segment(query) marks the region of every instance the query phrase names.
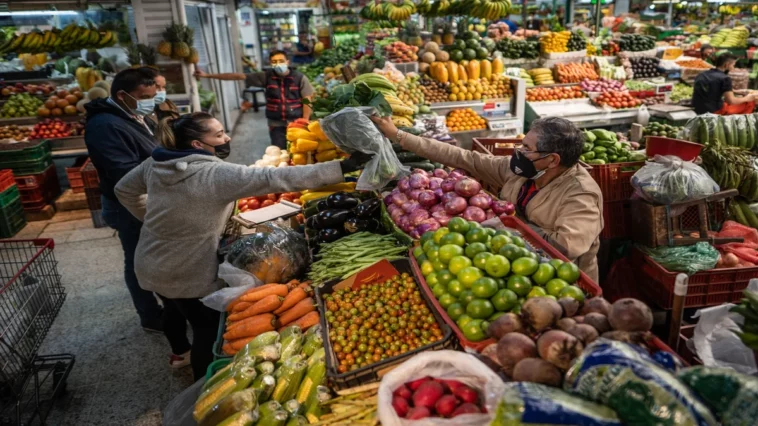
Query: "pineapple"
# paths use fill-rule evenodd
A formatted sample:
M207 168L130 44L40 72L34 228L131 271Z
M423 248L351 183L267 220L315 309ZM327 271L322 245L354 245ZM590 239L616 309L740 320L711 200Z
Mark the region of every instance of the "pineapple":
M140 66L141 64L140 50L139 50L138 46L131 45L124 49L127 55L127 59L131 66Z
M441 26L442 34L442 44L447 45L452 45L454 41L454 36L452 27L451 23L447 22L443 22Z
M411 21L410 20L407 24L405 29L406 43L412 46L422 47L423 42L420 36L420 30L417 24Z
M158 44L157 49L158 53L164 56L168 57L172 57L172 43L176 40L174 28L177 26L173 24L167 28L163 33L163 40Z
M141 57L142 63L147 66L155 66L156 62L156 49L151 46L143 44L138 44L138 50Z
M190 53L190 48L187 42L186 43L188 33L192 30L187 27L182 25L174 25L176 28L175 32L176 36L176 41L172 45L172 58L176 59L180 59L189 57Z
M190 53L189 57L185 59L187 63L196 64L199 62L199 52L193 47L190 48Z

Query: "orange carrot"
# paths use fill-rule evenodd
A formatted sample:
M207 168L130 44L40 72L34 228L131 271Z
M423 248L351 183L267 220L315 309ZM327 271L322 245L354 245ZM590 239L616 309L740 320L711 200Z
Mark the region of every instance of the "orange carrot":
M282 284L275 284L255 292L243 295L240 299L246 302L256 302L262 299L267 296L274 294L282 297L286 296L289 291L286 285Z
M237 321L263 313L272 312L282 306L283 297L271 294L256 302L242 312L238 312L231 314L228 318L229 321ZM242 303L248 303L247 301Z
M229 341L246 337L253 337L265 332L275 330L276 328L277 322L273 314L269 313L266 313L247 318L238 325L230 329L222 336Z
M284 299L280 307L273 311L274 314L278 315L282 313L291 308L299 302L307 297L306 292L301 288L297 287L291 291Z
M238 300L242 298L241 297L245 295L254 293L273 286L277 285L279 284L273 283L269 284L266 284L249 289L242 294Z
M279 329L280 331L284 328L288 327L292 325L296 325L300 327L302 331L306 331L309 328L319 323L320 318L318 312L313 311L306 314L300 318L286 326Z
M313 296L313 288L309 285L313 282L311 281L306 281L301 283L298 287L304 290L308 296Z
M223 352L228 355L235 355L238 350L233 349L231 343L227 342L222 347Z
M286 283L286 284L289 290L291 290L295 288L300 284L299 280L295 279L293 279Z
M244 347L244 346L255 338L255 336L251 337L249 337L237 339L230 342L229 343L231 347L235 353Z
M306 298L297 303L297 304L288 310L279 315L279 321L281 326L285 326L298 319L308 313L316 310L315 304L312 298Z
M231 308L233 309L227 311L231 312L242 312L254 304L250 302L248 302L239 301Z

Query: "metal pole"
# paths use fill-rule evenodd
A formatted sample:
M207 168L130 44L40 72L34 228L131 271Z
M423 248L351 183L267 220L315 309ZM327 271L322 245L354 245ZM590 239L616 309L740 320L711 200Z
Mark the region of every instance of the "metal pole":
M668 343L674 352L678 352L678 345L680 332L683 316L685 301L687 293L688 281L688 275L681 273L676 276L675 282L674 295L671 317L671 323L669 329Z
M672 0L669 0L668 7L667 24L668 28L671 28L672 26L673 3Z
M600 32L601 28L601 18L602 0L596 0L595 17L595 37L596 35L597 37Z
M525 30L526 30L527 16L528 18L527 7L527 0L523 0L522 5L522 25Z

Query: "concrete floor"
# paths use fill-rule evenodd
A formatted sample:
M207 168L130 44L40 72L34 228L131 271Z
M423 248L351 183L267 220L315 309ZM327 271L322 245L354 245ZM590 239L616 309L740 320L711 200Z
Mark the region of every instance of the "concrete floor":
M147 334L141 328L123 280L123 254L116 233L109 228L94 229L88 210L57 214L50 222L31 222L15 238L54 238L55 254L67 298L39 352L43 354L71 353L77 357L68 381L68 392L56 404L48 419L48 424L72 426L103 425L162 425L162 411L173 398L193 382L190 367L176 371L168 367L169 345L163 336ZM263 108L258 114L250 111L243 115L232 137L232 152L228 161L240 164L251 164L261 157L269 141Z

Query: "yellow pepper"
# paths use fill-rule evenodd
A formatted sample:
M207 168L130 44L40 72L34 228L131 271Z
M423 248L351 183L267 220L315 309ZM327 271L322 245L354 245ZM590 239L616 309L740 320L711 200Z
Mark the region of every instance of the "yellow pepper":
M297 142L297 148L298 152L304 152L313 151L317 149L319 144L319 142L307 139L298 139Z
M322 141L318 142L317 152L321 152L330 150L334 150L336 148L334 144L332 142L328 141Z
M292 160L293 164L298 165L306 165L307 161L307 158L305 154L298 153L294 153L292 156Z
M333 191L327 191L323 192L313 192L306 194L301 195L300 200L304 203L308 202L308 201L325 197L330 195L335 192Z
M324 162L332 160L334 160L337 156L336 150L332 149L333 150L322 151L324 152L318 152L316 155L316 160L319 162Z

